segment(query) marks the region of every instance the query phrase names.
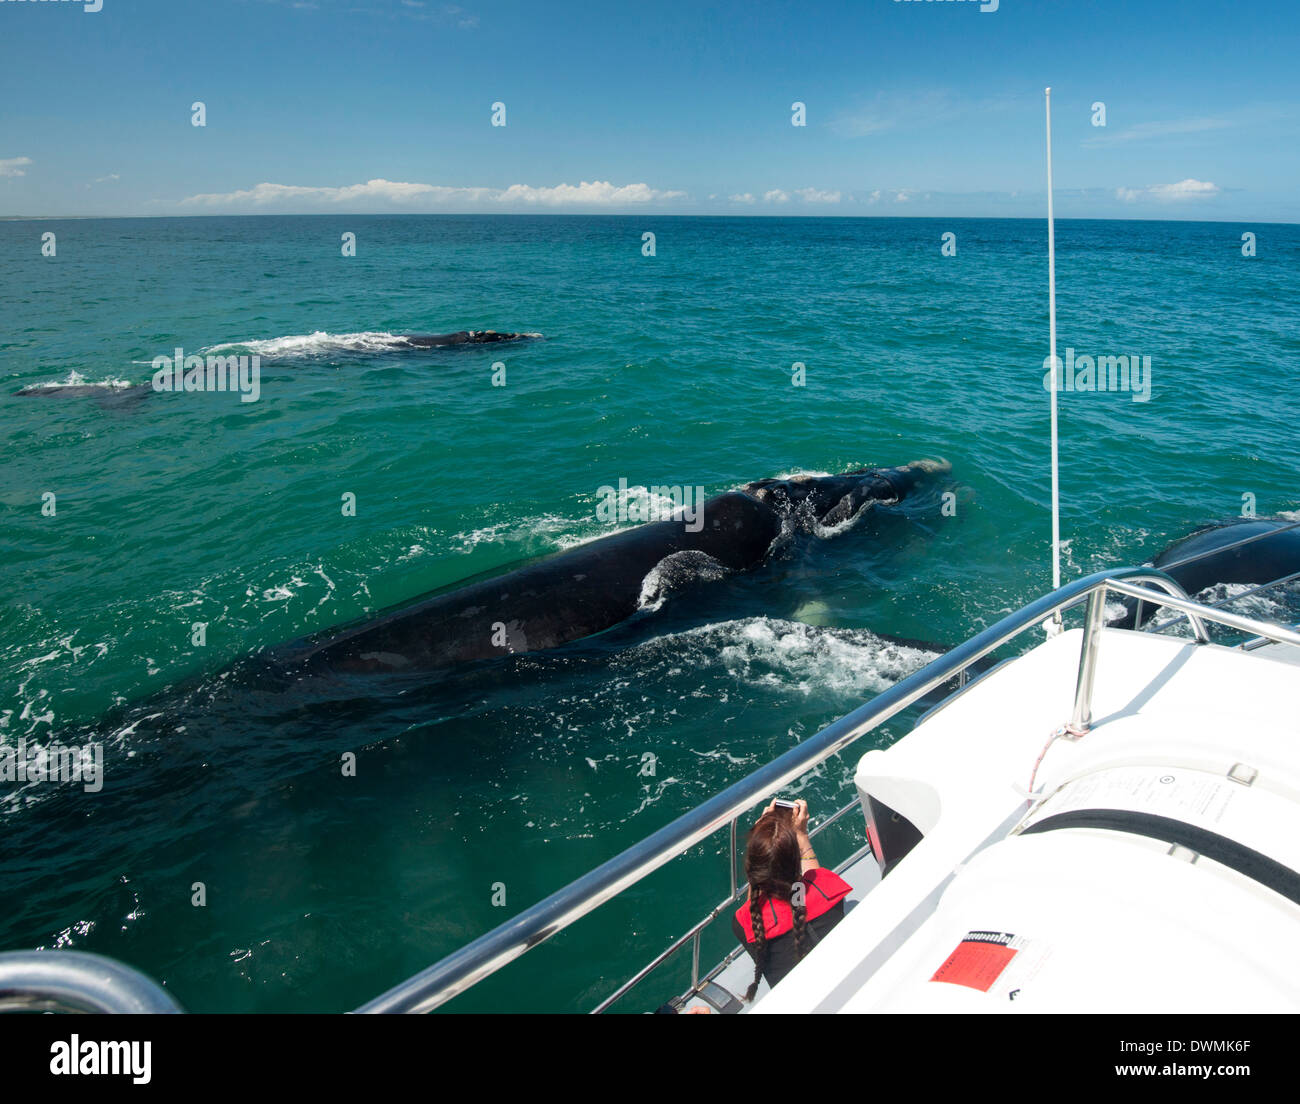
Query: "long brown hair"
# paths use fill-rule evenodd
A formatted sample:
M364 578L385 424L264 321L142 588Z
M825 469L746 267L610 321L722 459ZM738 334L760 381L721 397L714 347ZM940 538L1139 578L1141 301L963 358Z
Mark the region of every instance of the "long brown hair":
M791 902L796 955L801 959L805 953L806 912L801 893L797 904L792 901L793 886L801 880L801 855L798 839L788 814L774 811L761 817L749 833L746 842L745 868L749 889L749 905L755 943L755 976L744 998L747 1002L753 1000L768 957L768 948L762 915L762 905L766 900L774 898Z

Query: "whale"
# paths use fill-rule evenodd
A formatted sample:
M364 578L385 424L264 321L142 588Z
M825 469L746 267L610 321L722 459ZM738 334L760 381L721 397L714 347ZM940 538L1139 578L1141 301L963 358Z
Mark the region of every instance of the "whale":
M481 331L461 331L445 334L402 334L397 336L409 346L419 348L435 348L455 346L515 342L540 338L544 335L537 333L510 333L485 330Z
M45 384L26 386L12 393L15 397L32 398L94 398L103 406L109 408L134 404L155 390L151 383L111 388L100 385L78 384ZM453 347L518 342L543 338L543 334L535 332L501 332L490 330L477 330L438 334L409 333L396 335L393 347L417 349Z
M1217 584L1241 584L1260 585L1300 572L1300 523L1280 518L1239 519L1203 526L1171 544L1154 559L1152 565L1174 579L1191 596ZM1109 622L1113 627L1134 628L1143 625L1156 610L1148 603L1138 603L1130 599L1125 602L1125 613Z
M100 385L68 384L43 384L25 387L13 393L14 397L35 398L92 398L101 406L108 409L133 405L153 391L151 383L121 387L107 387Z
M871 504L896 504L910 495L926 478L952 470L945 461L923 460L893 468L865 468L836 475L763 479L709 499L696 511L622 530L501 574L420 598L341 627L307 636L262 654L263 661L285 672L403 672L441 669L453 664L550 649L604 632L644 610L648 583L673 572L709 579L758 567L787 533L843 524Z

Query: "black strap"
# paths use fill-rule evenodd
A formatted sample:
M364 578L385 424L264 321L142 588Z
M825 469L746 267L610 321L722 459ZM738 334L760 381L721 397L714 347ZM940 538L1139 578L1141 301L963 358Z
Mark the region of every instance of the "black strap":
M1188 848L1235 871L1300 905L1300 874L1279 862L1234 840L1182 821L1141 812L1101 809L1085 809L1050 816L1025 829L1023 835L1064 828L1097 828L1144 836Z

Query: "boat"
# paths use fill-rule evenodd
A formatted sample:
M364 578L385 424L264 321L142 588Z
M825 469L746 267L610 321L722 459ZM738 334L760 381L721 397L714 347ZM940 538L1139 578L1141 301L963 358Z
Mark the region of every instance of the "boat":
M1293 706L1300 665L1300 626L1266 622L1190 598L1170 575L1131 566L1072 581L1017 610L646 839L466 947L360 1008L365 1012L430 1012L717 832L731 834L731 884L721 903L591 1010L611 1010L680 952L693 955L690 988L663 1001L674 1011L745 1012L1252 1012L1300 1010L1300 978L1283 968L1300 933L1300 717ZM743 816L953 679L963 682L892 746L863 753L854 775L855 795L814 829L813 836L846 816L861 815L865 844L835 868L854 887L844 919L773 990L762 984L751 1004L742 1000L754 967L741 946L704 974L699 965L701 938L711 924L729 917L745 896L736 844ZM978 661L1074 610L1083 620L967 681L964 677ZM1145 629L1107 627L1107 603L1121 596L1163 607L1174 615ZM1245 637L1229 645L1211 639L1212 624ZM1282 578L1251 590L1254 596L1291 582Z

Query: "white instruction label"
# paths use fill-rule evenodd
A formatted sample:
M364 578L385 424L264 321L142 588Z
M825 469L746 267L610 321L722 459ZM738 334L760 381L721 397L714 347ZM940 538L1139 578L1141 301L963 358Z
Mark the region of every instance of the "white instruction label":
M1217 825L1242 787L1220 775L1190 769L1139 766L1107 769L1090 774L1070 782L1048 797L1030 813L1023 828L1047 817L1084 809L1109 809L1139 812L1208 826Z

